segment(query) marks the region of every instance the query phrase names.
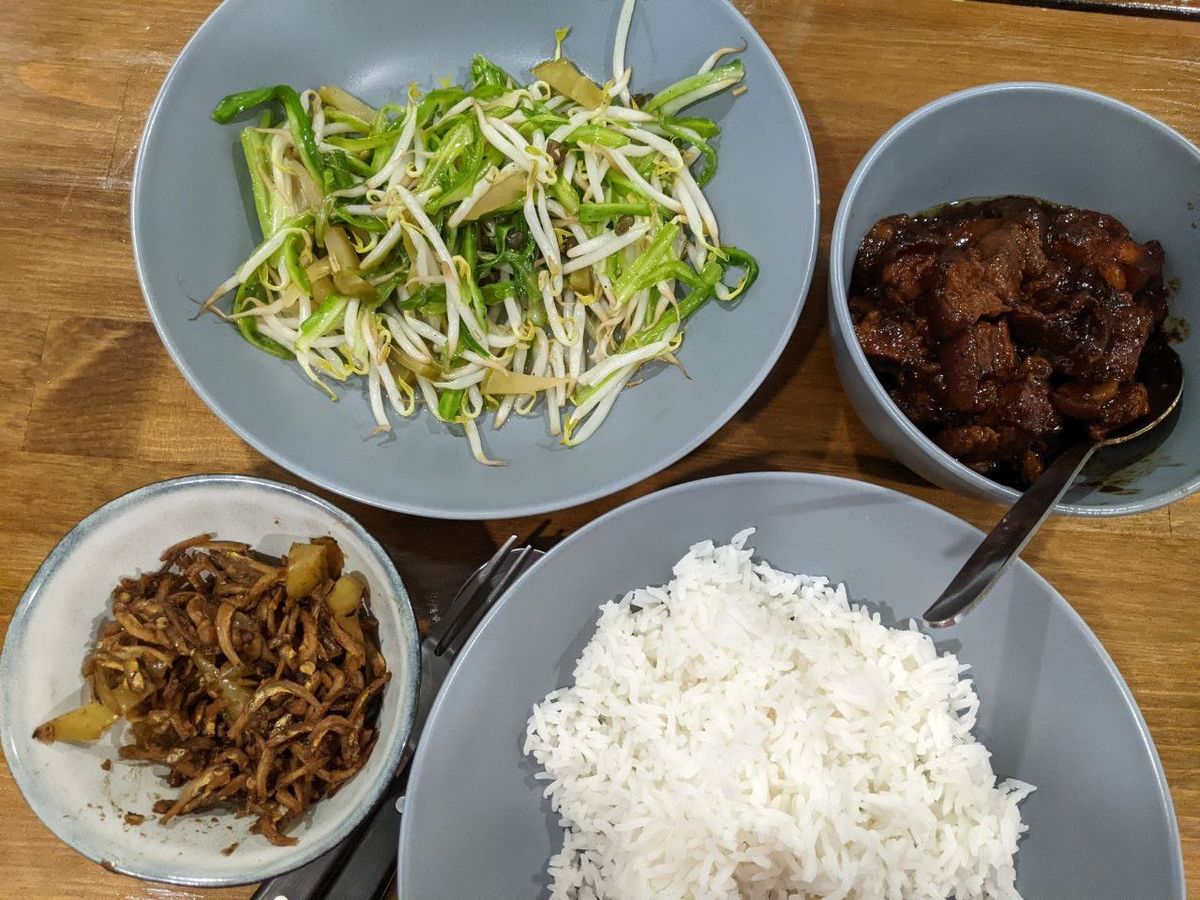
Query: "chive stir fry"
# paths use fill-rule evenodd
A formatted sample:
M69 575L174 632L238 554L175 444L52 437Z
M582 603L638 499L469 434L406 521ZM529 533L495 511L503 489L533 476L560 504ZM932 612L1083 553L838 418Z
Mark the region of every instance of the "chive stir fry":
M710 298L732 301L753 283L758 265L750 254L721 242L717 220L701 189L717 174L716 122L683 113L693 102L738 86L745 75L740 59L720 64L737 49L720 49L694 74L651 96L631 94L623 53L634 1L626 0L619 20L611 81L597 86L561 53L566 30L558 31L555 57L532 68L533 83L522 84L483 56L473 57L470 84L439 87L424 94L410 86L406 101L374 108L335 86L302 92L282 84L232 95L220 101L212 117L222 125L251 110L263 110L241 137L263 241L205 305L236 291L228 317L259 350L295 362L334 400L328 383L365 375L377 429L389 430L389 412L408 418L423 403L438 419L463 426L476 460L495 466L482 447L478 423L485 410L494 411L494 427L544 406L551 433L574 446L593 434L642 365L654 359L674 363L686 320Z

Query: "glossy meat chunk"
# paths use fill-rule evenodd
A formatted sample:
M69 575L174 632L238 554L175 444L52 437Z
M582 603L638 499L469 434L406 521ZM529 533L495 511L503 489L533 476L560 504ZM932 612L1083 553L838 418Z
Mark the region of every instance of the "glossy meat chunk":
M922 320L886 317L878 311L873 311L864 317L855 327L862 348L873 364L890 363L908 367L917 367L930 358L930 350L927 338L928 328Z
M1010 339L1008 325L1002 320L996 323L978 322L959 334L941 344L938 354L944 376L946 405L951 409L963 412L981 411L994 405L998 397L998 385L1014 376L1017 363L1015 349Z
M993 317L1002 314L1020 297L1022 284L1026 278L1041 273L1047 264L1040 245L1041 233L1037 227L1005 223L997 227L965 235L944 250L929 296L929 317L936 332L944 337L958 333L983 317Z
M1062 426L1062 418L1051 401L1049 384L1047 379L1038 375L1028 366L1023 366L1023 371L1019 377L1003 385L994 415L996 420L1012 425L1030 437L1031 441L1039 436L1056 433Z
M1106 284L1092 289L1078 289L1067 297L1055 296L1036 305L1022 303L1014 308L1008 319L1014 334L1024 344L1045 354L1057 370L1070 377L1096 382L1111 380L1126 381L1134 378L1141 353L1156 323L1154 310L1145 306L1135 305L1119 295L1114 296Z
M1108 432L1128 425L1149 414L1150 410L1149 396L1145 385L1135 381L1122 384L1112 381L1097 384L1067 383L1057 388L1051 396L1054 407L1064 414L1088 424L1089 433L1096 437L1101 437Z
M1147 392L1136 376L1143 349L1165 320L1164 253L1157 242L1138 243L1119 220L1104 213L1061 207L1023 196L953 204L926 214L894 216L878 221L861 244L852 277L850 303L858 339L872 366L901 410L948 452L979 471L1016 486L1028 484L1069 441L1087 436L1099 437L1148 413Z

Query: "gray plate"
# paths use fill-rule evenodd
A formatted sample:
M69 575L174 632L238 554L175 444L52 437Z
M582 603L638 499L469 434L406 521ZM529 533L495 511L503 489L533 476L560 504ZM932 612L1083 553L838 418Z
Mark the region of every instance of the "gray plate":
M413 766L399 846L400 896L524 899L544 893L544 865L562 840L521 746L531 706L553 688L570 683L575 658L592 633L598 606L632 588L669 581L672 565L696 540L726 540L745 526L757 526L751 545L776 567L845 581L852 598L879 606L885 617L914 618L937 595L981 537L977 529L928 504L879 487L818 475L752 473L691 483L627 504L571 536L514 585L466 646L432 711ZM991 749L996 773L1034 783L1039 788L1021 807L1028 829L1017 857L1018 885L1026 897L1171 900L1185 896L1179 836L1165 779L1146 726L1127 687L1100 643L1058 593L1029 567L1019 562L997 586L994 596L959 627L936 634L939 646L971 665L982 707L976 735Z
M342 495L386 508L445 518L496 518L538 513L584 502L618 490L658 471L699 445L741 407L771 368L792 332L811 279L816 250L818 197L815 161L805 122L785 76L749 23L724 0L649 0L638 5L627 50L636 90L654 90L696 70L713 50L745 41L746 95L709 100L695 108L721 123L720 170L706 190L727 240L757 255L763 274L737 310L711 303L691 322L681 357L692 380L676 369L662 370L622 398L597 434L580 448L568 451L549 435L544 418L512 421L499 433L484 426L484 443L492 456L510 461L506 468L488 469L473 462L464 439L424 412L414 420L397 422L391 435L370 436L373 424L362 385L345 385L339 403L329 403L295 366L267 356L244 343L234 329L211 316L192 322L196 305L242 261L259 239L240 158L237 126L217 126L208 114L227 92L283 81L301 87L338 83L374 104L401 96L413 80L428 88L440 77L464 78L472 53L484 53L522 79L529 66L553 54L555 27L573 26L565 51L600 81L608 75L619 3L588 0L357 0L345 3L291 0L227 0L199 30L172 69L150 114L136 169L132 201L133 245L142 288L158 331L180 370L203 400L246 441L287 469Z

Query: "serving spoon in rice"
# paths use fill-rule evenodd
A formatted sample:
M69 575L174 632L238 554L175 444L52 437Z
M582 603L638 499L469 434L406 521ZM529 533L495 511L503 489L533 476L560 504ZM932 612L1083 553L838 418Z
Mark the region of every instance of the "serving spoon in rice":
M940 597L923 614L924 621L932 627L945 627L956 624L983 599L1040 528L1058 501L1098 449L1129 442L1146 434L1164 422L1178 406L1183 390L1184 375L1180 356L1164 342L1157 341L1146 348L1139 367L1138 378L1148 389L1150 413L1100 440L1083 440L1067 448L1018 499L966 562Z

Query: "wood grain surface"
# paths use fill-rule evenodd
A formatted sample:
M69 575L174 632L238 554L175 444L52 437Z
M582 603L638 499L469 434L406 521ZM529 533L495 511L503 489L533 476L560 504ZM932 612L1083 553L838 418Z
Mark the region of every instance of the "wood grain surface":
M0 633L39 563L66 531L99 504L146 483L191 472L243 472L296 481L241 442L192 394L158 342L139 293L129 246L128 205L134 155L146 112L174 57L212 8L212 0L101 0L68 6L51 0L0 0L0 78L10 122L0 136L0 328L8 337L0 362ZM788 73L809 121L820 165L824 251L840 193L860 157L890 124L926 101L967 86L1011 78L1058 81L1102 91L1156 115L1194 140L1200 139L1200 26L1187 21L1106 15L950 0L738 0ZM763 388L733 420L691 456L643 483L604 500L539 519L472 524L430 522L336 501L363 521L392 553L426 622L463 578L505 535L545 524L550 534L573 530L608 509L664 486L712 474L764 469L817 471L884 484L931 502L986 528L1001 510L931 487L896 464L856 419L837 385L824 318L826 260L823 252L807 305L789 348ZM1072 602L1105 644L1133 690L1158 745L1177 809L1191 894L1200 895L1200 630L1195 609L1200 558L1200 498L1143 515L1115 520L1052 520L1024 556ZM25 805L6 767L0 767L0 896L37 898L245 898L251 888L201 892L148 884L108 873L58 842Z

